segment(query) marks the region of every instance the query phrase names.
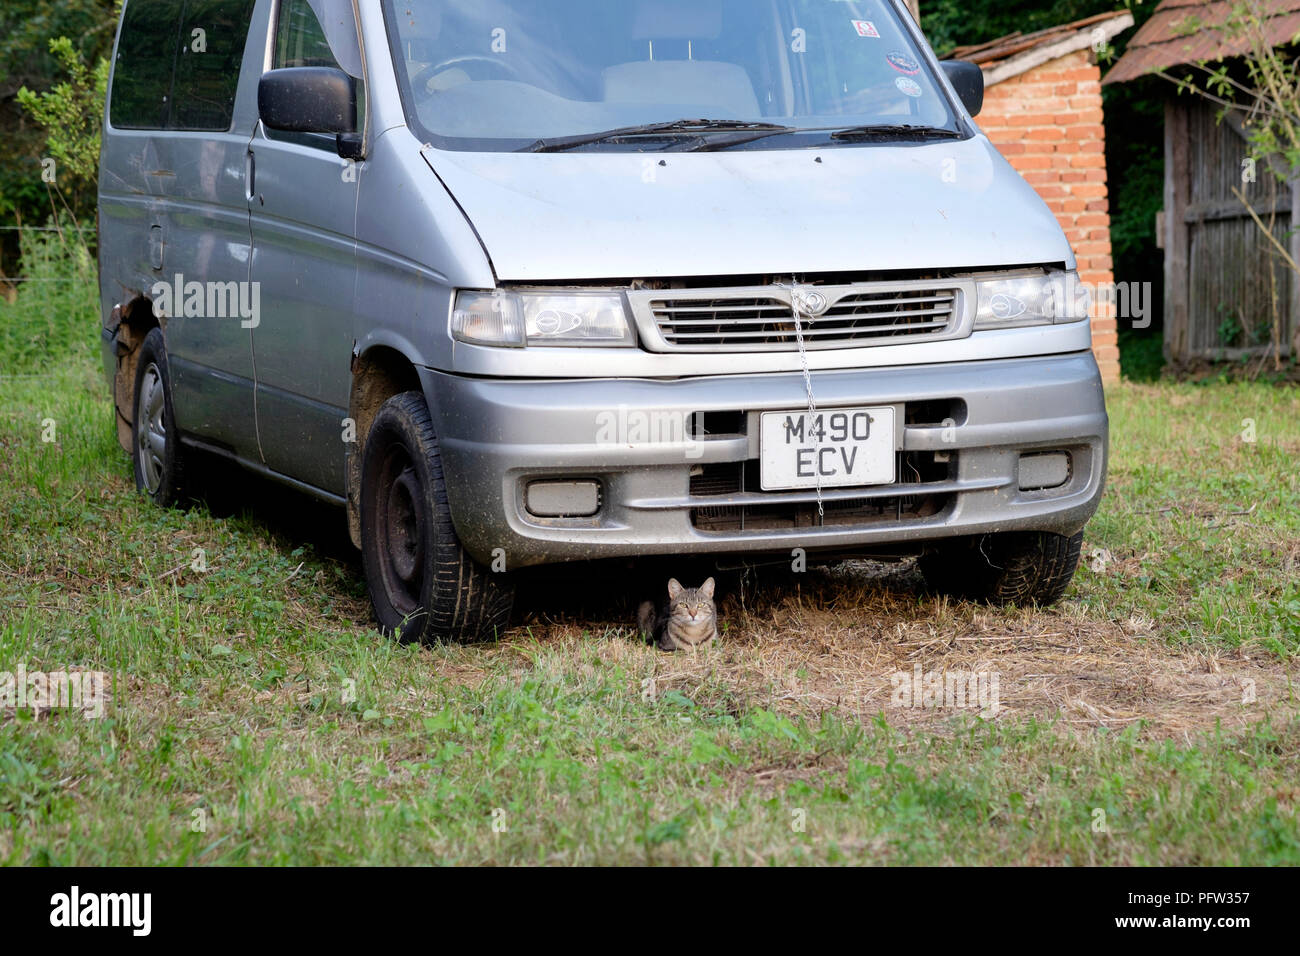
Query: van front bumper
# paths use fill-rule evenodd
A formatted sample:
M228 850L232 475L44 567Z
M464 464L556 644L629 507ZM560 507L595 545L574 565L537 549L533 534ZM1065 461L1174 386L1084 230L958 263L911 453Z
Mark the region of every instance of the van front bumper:
M798 374L718 376L671 380L591 379L537 381L470 378L422 368L422 384L434 416L453 521L462 543L478 561L513 567L634 555L780 553L893 554L923 551L927 542L980 533L1029 530L1074 534L1095 514L1103 491L1108 453L1108 422L1099 370L1091 352L1042 357L879 369L815 372L812 378L818 409L894 405L903 416L898 485L824 492L825 515L818 515L816 491L765 494L757 489L758 413L808 410L804 378ZM699 415L726 427L702 440L647 440L612 422L677 421ZM1065 452L1069 466L1066 480L1053 489L1022 490L1022 455ZM584 488L591 506L565 518L550 508L529 510L529 486L539 482L559 482L554 489ZM723 488L733 475L740 487Z

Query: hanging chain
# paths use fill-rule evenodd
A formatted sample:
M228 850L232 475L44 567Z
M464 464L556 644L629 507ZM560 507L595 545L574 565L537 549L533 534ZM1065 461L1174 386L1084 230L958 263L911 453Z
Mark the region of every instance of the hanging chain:
M803 331L803 312L796 278L792 275L792 281L789 287L791 306L808 402L809 428L813 427L817 413L817 408L814 395ZM825 518L820 467L816 471L816 489L819 521ZM778 284L778 288L787 289L782 285Z

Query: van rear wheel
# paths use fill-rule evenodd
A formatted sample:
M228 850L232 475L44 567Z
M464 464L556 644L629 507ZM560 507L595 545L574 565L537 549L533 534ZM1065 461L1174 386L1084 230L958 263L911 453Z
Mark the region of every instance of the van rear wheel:
M172 400L172 385L164 338L160 328L154 328L148 333L140 347L134 385L134 411L131 441L133 469L137 489L145 493L157 506L170 507L181 502L184 465L184 453L179 439Z
M438 443L426 402L419 392L407 392L389 399L380 410L367 437L362 462L360 511L363 564L375 614L384 633L405 642L472 641L494 640L507 625L514 593L506 574L493 574L473 560L459 543L451 518Z
M1083 536L1081 531L1073 536L1044 532L1011 532L990 534L941 544L921 557L919 564L928 586L934 591L954 597L1000 605L1012 604L1049 606L1058 602L1070 584L1078 566Z

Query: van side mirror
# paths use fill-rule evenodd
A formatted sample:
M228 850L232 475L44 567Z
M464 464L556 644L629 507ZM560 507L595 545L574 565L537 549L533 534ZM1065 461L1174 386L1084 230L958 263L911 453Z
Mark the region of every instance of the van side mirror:
M260 79L258 89L258 109L262 122L271 129L293 132L335 134L342 138L357 133L357 96L356 81L342 70L326 67L294 67L267 71Z
M983 71L977 64L966 61L946 60L941 63L945 74L957 93L959 98L972 117L978 116L982 109L985 91L985 81Z

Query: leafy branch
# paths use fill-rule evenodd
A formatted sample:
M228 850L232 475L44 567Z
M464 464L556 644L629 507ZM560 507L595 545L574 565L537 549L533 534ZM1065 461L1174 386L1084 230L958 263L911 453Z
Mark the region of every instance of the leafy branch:
M18 102L46 132L49 154L74 181L83 184L93 183L97 175L101 127L107 88L108 61L102 58L91 69L67 37L50 40L49 49L68 78L46 92L36 93L24 86L17 93Z

